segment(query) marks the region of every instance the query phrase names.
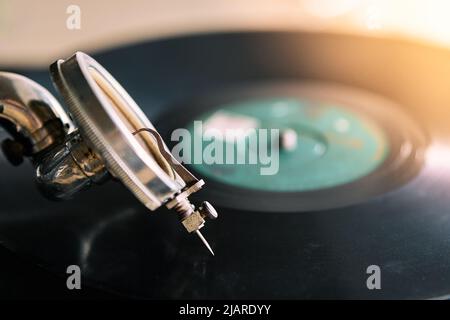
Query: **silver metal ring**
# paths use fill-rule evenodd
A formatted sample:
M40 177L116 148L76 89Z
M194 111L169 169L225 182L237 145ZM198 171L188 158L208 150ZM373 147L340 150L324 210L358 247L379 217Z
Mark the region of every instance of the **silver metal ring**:
M103 158L110 173L124 183L127 188L131 190L136 197L150 209L154 210L184 187L183 181L173 179L169 174L162 169L157 160L148 149L143 138L132 134L138 128L155 128L134 101L116 80L96 61L84 53L78 52L66 60L59 60L50 67L52 78L58 90L62 95L74 120L79 127L80 132L85 142L97 152Z

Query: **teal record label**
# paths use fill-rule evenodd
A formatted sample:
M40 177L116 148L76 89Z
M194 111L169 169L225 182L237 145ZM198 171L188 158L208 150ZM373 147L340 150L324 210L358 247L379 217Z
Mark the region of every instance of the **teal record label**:
M219 106L212 111L200 115L196 120L202 121L203 127L199 131L192 123L187 127L193 137L202 141L203 151L218 137L205 136L210 128L220 132L225 129L244 129L279 129L279 148L269 148L269 152L278 152L278 167L276 173L269 175L261 175L261 168L268 165L261 163L227 163L227 161L218 161L214 163L197 162L192 164L193 168L207 179L211 179L232 186L248 189L276 192L297 192L318 190L337 186L352 182L371 173L384 162L389 152L389 144L384 132L376 123L353 109L344 106L292 98L267 98L269 99L248 100ZM237 158L239 139L244 143L248 157L257 151L248 144L249 137L244 135L232 140L221 138L224 145L221 156L226 157L226 151L233 149ZM270 146L271 138L268 132L266 139ZM263 139L258 134L256 139Z

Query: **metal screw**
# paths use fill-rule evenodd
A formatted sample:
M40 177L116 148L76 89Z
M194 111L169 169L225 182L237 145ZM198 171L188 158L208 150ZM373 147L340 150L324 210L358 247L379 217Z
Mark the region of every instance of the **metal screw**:
M218 214L214 207L207 201L204 201L199 209L199 211L202 216L202 217L206 217L210 219L216 219L218 216Z

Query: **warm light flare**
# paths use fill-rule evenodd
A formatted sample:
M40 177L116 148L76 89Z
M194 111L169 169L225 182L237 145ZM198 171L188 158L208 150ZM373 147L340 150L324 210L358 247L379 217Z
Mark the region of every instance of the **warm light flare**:
M387 0L301 0L300 3L305 12L319 19L327 22L327 25L340 28L348 28L354 30L365 30L366 32L391 35L400 35L418 38L440 43L445 45L450 46L450 1L446 0L399 0L395 1Z
M332 1L328 0L303 0L301 2L306 12L318 17L325 18L336 17L343 14L347 13L365 1L363 0L336 0Z
M448 146L448 144L436 142L430 145L425 154L426 164L432 168L437 169L450 168L450 149ZM443 171L440 173L444 172L446 171Z

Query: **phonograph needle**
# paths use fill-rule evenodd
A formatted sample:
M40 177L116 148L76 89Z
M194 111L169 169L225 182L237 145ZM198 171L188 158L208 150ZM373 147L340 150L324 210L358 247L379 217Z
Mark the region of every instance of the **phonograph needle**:
M214 257L214 253L212 249L207 241L199 230L196 230L195 232L201 240L211 253Z

